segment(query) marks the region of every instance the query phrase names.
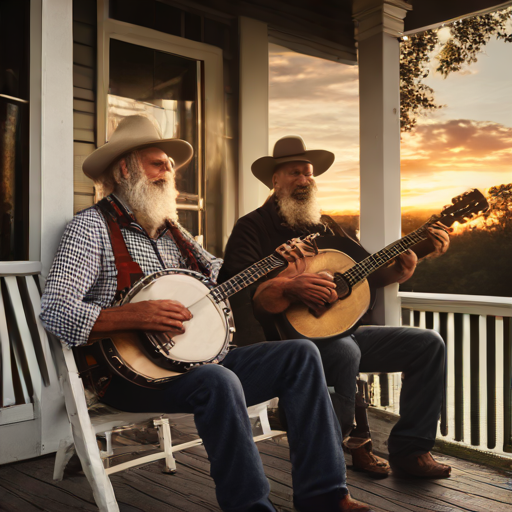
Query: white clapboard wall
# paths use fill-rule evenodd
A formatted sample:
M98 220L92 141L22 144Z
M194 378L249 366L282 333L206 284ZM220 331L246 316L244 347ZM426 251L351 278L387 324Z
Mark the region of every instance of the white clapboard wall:
M21 460L57 451L61 439L67 437L70 428L60 387L47 336L38 318L40 309L40 291L38 285L41 262L0 262L0 376L1 380L0 393L0 464Z

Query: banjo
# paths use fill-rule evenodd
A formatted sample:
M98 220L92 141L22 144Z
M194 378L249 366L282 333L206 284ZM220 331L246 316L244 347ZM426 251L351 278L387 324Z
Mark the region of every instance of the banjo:
M314 238L319 234L313 234L306 237L293 239L280 246L273 254L259 261L217 287L201 273L186 269L167 269L153 273L139 280L130 290L118 305L149 300L177 300L190 310L193 317L186 325L186 333L171 336L167 333L136 331L117 332L96 342L100 358L117 374L134 383L144 387L157 388L193 368L206 364L216 364L221 362L232 347L231 342L235 329L228 298L272 271L289 263L294 263L296 268L304 267L303 260L318 253Z

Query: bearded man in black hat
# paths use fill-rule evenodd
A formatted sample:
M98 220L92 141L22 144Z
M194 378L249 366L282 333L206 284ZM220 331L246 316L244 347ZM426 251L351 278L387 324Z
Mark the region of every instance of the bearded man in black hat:
M84 161L83 169L86 175L113 192L95 206L78 213L66 228L47 280L42 302L41 319L46 328L71 347L89 344L121 330L164 332L172 337L184 333L193 316L181 302L174 300L148 300L120 305L116 301L116 291L121 293L135 270L145 275L171 268L196 269L215 283L222 261L205 251L177 222L174 171L192 159L193 149L187 142L177 139L165 139L148 118L131 116L121 121L107 144L99 148ZM134 412L192 413L209 458L218 501L222 510L232 512L257 512L276 511L269 499L269 486L258 451L253 441L247 407L278 397L287 414L295 508L301 512L371 512L369 507L351 498L346 487L341 431L329 398L318 349L306 339L238 348L230 351L220 364L208 364L196 367L157 389L141 387L121 377L113 376L101 400L118 409Z
M389 469L387 462L373 455L368 429L359 424L352 434L356 391L356 377L359 372L403 372L400 419L391 432L388 445L391 467L398 472L425 478L447 478L450 474L450 467L436 462L430 453L435 441L443 394L445 346L441 337L434 331L412 328L371 326L359 326L352 335L341 335L326 339L313 340L321 353L327 384L335 389L333 401L339 405L338 414L344 436L352 435L345 443L351 449L355 468L365 470L376 476L387 476ZM274 191L264 205L238 220L227 243L224 264L219 278L221 282L273 252L275 247L293 238L317 232L322 235L323 248L328 247L346 252L349 247L355 260L360 260L369 255L358 242L350 238L332 218L322 214L317 201L315 177L327 171L334 161L334 154L324 150L307 150L302 139L296 135L277 140L272 157L261 157L252 166L253 175ZM290 337L288 333L276 330L276 316L298 300L313 309L320 308L338 299L332 275L322 272L318 274L302 273L289 277L265 278L231 298L237 329L236 344ZM410 250L397 257L392 265L382 268L369 277L370 285L376 288L406 281L413 275L418 257ZM442 254L448 249L449 238L443 226L435 225L428 230L435 254Z

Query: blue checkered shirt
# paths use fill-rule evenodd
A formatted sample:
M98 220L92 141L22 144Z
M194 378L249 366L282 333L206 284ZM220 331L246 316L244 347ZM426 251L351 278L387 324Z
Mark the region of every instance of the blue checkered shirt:
M42 300L40 317L45 327L68 345L75 346L87 343L91 331L102 309L112 307L117 288L117 270L105 219L93 206L77 214L67 226L48 276ZM185 261L172 237L167 234L167 230L163 231L156 240L150 239L139 225L134 222L129 228L120 228L130 255L140 266L145 275L167 268L187 268ZM204 250L186 231L182 229L184 236L192 243L196 258L208 271L212 280L215 282L223 261Z

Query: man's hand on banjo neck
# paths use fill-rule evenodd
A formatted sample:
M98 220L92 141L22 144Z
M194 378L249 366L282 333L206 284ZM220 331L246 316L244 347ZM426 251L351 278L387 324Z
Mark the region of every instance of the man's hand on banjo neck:
M185 333L185 328L184 323L192 318L192 315L188 309L177 301L171 300L149 300L135 303L126 304L122 306L104 309L101 312L91 331L90 342L96 341L104 337L108 337L108 333L123 331L140 330L147 331L168 332L171 336Z

